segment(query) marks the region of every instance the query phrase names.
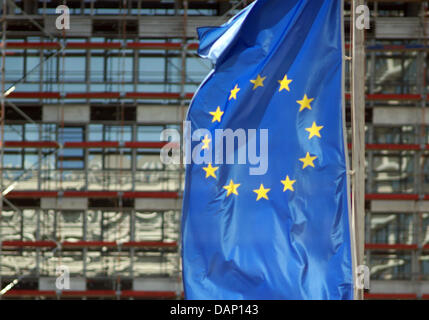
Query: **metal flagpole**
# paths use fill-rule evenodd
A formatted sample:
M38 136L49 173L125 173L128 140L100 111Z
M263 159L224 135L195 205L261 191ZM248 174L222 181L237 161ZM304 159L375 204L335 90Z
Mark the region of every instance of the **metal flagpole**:
M359 266L364 264L364 249L365 235L364 231L365 227L365 65L364 28L357 28L356 22L357 18L356 8L364 4L364 0L353 0L352 5L352 64L351 99L352 125L352 169L354 173L352 181L352 210L353 222L356 244L356 261L355 265ZM355 283L355 299L362 300L364 291L363 289L357 288Z

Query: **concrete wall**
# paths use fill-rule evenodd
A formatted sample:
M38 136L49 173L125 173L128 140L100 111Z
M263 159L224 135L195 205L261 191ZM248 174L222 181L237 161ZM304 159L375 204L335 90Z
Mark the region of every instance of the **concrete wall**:
M73 36L82 37L90 37L92 34L92 22L90 17L86 17L73 15L70 15L70 29L66 29L64 30L67 37ZM57 36L62 36L63 30L57 29L56 24L56 19L62 14L57 14L50 16L46 16L44 20L44 26L46 31L50 34ZM62 19L60 18L61 23L63 23Z
M146 278L137 278L133 280L133 290L138 291L176 291L177 289L182 287L182 284L178 282L177 278L163 277L150 277Z
M424 281L418 282L399 280L374 280L370 282L370 293L374 294L377 293L402 294L417 294L419 297L423 294L429 294L429 281Z
M421 39L423 36L423 29L421 25L421 19L417 17L400 17L396 18L388 17L384 18L380 17L376 19L376 38L391 39ZM426 24L426 30L425 34L428 35L429 33L429 24Z
M41 198L41 203L40 205L42 209L56 209L77 210L84 210L88 208L88 199L86 198Z
M373 122L376 126L378 124L389 125L417 124L422 124L422 108L404 107L375 107L373 111ZM429 125L429 112L425 112L425 117L424 122Z
M147 105L149 106L137 106L137 122L142 123L158 123L162 124L181 123L181 115L186 116L186 106L181 112L179 106L153 106Z
M390 212L395 213L416 212L429 212L429 201L399 200L392 201L388 200L372 200L371 203L371 212Z
M42 277L40 278L39 279L39 290L44 291L50 291L55 290L55 291L59 290L56 286L56 278L54 277ZM64 288L60 291L68 291L66 290L75 291L85 291L86 289L86 279L84 278L74 277L70 277L70 285L69 289ZM61 283L65 283L62 280Z
M145 198L141 198L139 199L135 199L135 209L140 210L180 210L182 205L182 203L181 199L161 199L153 198L155 199Z
M89 105L77 105L64 105L64 112L63 119L65 123L75 123L77 122L82 123L86 123L90 121L90 109ZM42 112L42 120L45 122L61 122L62 118L61 105L44 105Z

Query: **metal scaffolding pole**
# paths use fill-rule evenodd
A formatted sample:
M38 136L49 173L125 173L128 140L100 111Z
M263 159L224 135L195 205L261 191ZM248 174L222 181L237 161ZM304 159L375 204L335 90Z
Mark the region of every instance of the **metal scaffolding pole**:
M178 118L180 119L180 123L183 124L185 119L185 107L186 85L186 76L187 56L188 46L187 42L188 24L188 1L184 0L182 4L183 6L183 34L182 41L181 64L181 83L180 106L178 112ZM178 242L179 244L177 252L178 255L177 260L177 274L178 284L176 294L178 299L182 294L181 284L182 282L181 267L181 232L180 234L181 226L181 214L179 214L180 219L178 219L178 233L180 237ZM182 160L183 160L182 152L184 152L184 147L183 145L180 155L181 163L179 171L179 180L178 191L183 197L182 190L183 192L182 186L183 182L182 175L185 169L185 166ZM180 125L180 136L183 137L184 135L183 125Z
M352 71L351 94L352 124L352 168L353 172L352 187L352 215L353 219L352 224L354 232L356 248L356 256L355 266L363 265L364 261L365 215L365 48L364 44L365 38L364 29L357 28L356 24L357 18L356 8L364 4L364 0L353 0L352 15ZM358 289L355 285L355 299L363 300L363 289Z
M4 133L5 111L5 99L6 95L5 88L5 75L6 41L6 31L7 27L6 16L7 5L5 0L4 0L2 4L2 34L1 57L1 114L0 123L1 127L0 154L0 291L2 287L2 279L1 275L2 263L1 259L2 255L2 225L3 203L3 176L4 144ZM0 297L1 300L1 294Z

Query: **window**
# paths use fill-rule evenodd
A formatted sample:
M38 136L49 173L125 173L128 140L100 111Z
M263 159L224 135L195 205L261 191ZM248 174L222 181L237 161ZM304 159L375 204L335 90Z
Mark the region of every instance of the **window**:
M83 169L85 165L84 160L84 150L82 149L74 148L70 149L66 148L58 151L57 164L57 169ZM66 142L79 142L84 141L84 127L76 126L68 126L63 128L59 128L58 137L58 142L62 144Z
M372 253L370 259L371 280L407 280L411 279L411 255L407 253L378 254Z
M414 153L406 151L393 152L391 151L378 151L373 153L373 161L372 165L373 171L373 191L379 193L392 193L396 192L399 193L414 192Z
M414 239L413 220L413 214L383 213L371 213L370 218L370 229L371 239L368 241L372 243L395 244L412 244Z

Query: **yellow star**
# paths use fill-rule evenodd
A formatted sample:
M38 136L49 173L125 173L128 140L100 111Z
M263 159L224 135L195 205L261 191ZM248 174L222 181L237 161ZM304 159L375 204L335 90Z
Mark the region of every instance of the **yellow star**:
M228 191L227 193L227 197L231 195L232 194L238 195L237 188L241 185L239 184L234 184L233 180L231 178L229 185L222 187Z
M323 126L317 126L316 123L317 122L313 122L312 127L304 129L310 133L309 138L310 139L314 136L321 138L320 131L322 128L323 130Z
M221 118L224 113L225 112L221 111L219 105L216 110L217 111L212 112L208 112L213 116L212 123L217 121L220 122L221 122Z
M257 77L258 78L254 80L250 80L250 82L254 84L253 90L257 89L258 87L262 87L264 86L263 81L267 78L265 77L261 78L259 74Z
M286 74L282 80L278 80L278 81L280 84L279 92L280 92L284 89L287 89L285 90L290 91L289 85L293 80L288 79L287 76Z
M290 180L289 176L287 176L285 180L281 180L281 182L284 186L283 192L285 192L287 190L294 191L293 184L297 181L295 180Z
M308 99L307 95L305 93L303 100L300 100L296 102L300 104L300 108L299 112L300 112L306 108L312 110L310 103L314 100L314 98Z
M237 93L240 91L240 87L239 89L238 84L236 84L234 88L234 89L231 90L229 99L230 101L233 97L236 101L237 97Z
M204 139L202 141L204 145L202 146L201 150L208 149L209 149L209 144L211 141L212 140L208 138L208 135L206 135Z
M258 201L262 198L269 200L267 193L272 189L267 188L266 190L263 185L264 184L261 184L259 189L252 190L257 194L257 198L256 201Z
M203 167L203 169L206 173L206 178L210 177L210 176L214 178L217 178L215 173L218 169L220 167L212 167L211 163L209 163L207 167Z
M317 160L317 156L315 156L311 157L309 153L308 151L305 158L300 158L299 160L303 162L303 167L302 169L306 168L308 166L315 167L313 162L316 158Z

